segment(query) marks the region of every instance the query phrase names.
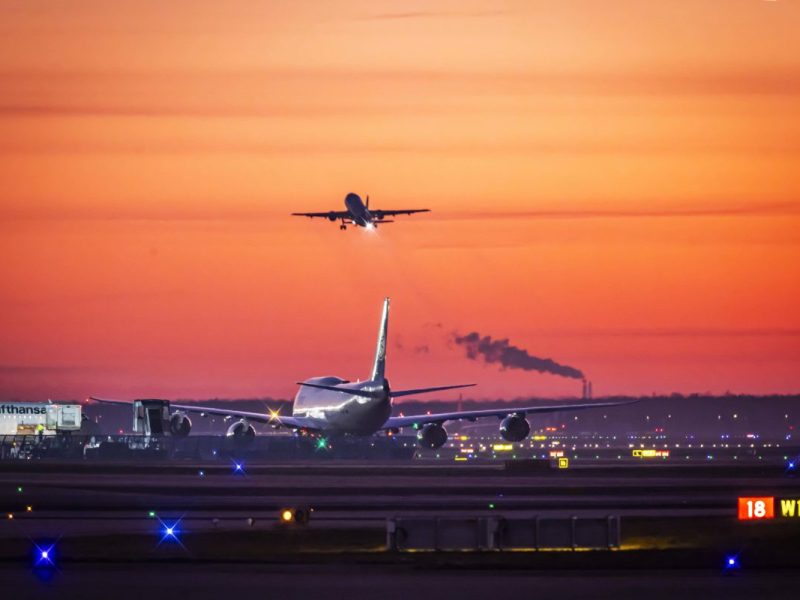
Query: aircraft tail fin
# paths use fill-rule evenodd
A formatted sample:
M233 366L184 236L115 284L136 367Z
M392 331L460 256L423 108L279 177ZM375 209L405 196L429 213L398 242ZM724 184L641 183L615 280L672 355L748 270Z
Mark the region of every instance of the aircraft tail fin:
M387 341L388 327L389 307L390 301L388 297L384 299L381 321L379 330L375 357L371 374L371 380L382 382L385 378L386 345Z

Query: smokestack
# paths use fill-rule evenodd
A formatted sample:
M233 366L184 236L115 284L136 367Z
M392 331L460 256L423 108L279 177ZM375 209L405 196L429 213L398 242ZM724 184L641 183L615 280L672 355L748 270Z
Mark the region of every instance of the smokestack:
M582 379L582 399L585 400L587 399L588 388L587 387L587 383L586 379Z
M593 398L593 388L592 383L590 380L588 383L588 397L589 399Z

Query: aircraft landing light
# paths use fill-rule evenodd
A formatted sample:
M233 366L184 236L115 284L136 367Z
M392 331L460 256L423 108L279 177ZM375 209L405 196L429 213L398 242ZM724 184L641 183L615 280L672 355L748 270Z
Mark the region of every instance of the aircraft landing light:
M277 409L268 409L268 422L271 423L275 422L279 424L281 423L280 407Z

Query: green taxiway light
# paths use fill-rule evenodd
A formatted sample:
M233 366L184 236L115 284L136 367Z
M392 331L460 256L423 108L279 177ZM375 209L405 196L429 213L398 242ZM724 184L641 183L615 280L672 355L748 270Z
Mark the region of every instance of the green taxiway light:
M23 491L23 487L18 485L17 490L18 493L22 493Z
M316 444L317 449L327 449L327 443L328 443L326 438L322 437L317 442L317 446Z
M148 512L148 517L151 518L155 518L156 516L156 512L152 510Z

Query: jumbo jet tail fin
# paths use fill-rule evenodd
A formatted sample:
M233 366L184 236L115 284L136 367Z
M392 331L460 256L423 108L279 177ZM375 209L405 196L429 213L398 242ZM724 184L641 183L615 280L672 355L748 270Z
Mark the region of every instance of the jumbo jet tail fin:
M381 320L379 330L375 357L371 375L371 381L383 382L385 378L385 372L386 350L388 327L389 307L390 300L387 296L384 301Z

